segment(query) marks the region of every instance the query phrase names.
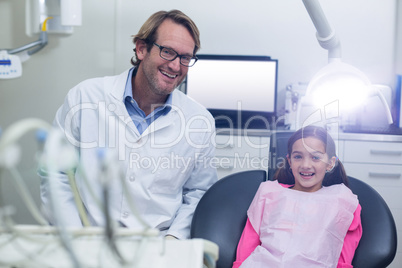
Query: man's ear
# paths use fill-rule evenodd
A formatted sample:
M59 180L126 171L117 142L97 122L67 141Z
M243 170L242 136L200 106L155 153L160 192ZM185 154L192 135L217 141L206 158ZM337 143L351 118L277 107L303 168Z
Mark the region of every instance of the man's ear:
M137 40L135 44L137 56L138 60L143 60L147 52L147 45L145 41L143 40Z

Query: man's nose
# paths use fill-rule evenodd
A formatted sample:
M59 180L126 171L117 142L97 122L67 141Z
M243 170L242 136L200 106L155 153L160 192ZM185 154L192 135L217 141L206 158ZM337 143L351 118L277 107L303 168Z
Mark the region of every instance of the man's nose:
M174 71L179 71L181 67L180 60L180 58L178 57L172 61L169 62L169 67Z

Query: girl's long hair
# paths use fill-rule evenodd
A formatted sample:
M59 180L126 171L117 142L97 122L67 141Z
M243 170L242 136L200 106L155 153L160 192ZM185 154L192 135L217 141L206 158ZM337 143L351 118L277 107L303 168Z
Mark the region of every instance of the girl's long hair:
M336 155L336 149L335 142L329 134L324 128L316 126L308 126L298 130L289 138L288 143L288 156L290 156L292 152L293 145L297 140L306 138L311 137L316 138L323 142L325 146L327 154L329 158L336 157L336 161L335 165L332 170L326 173L322 183L323 186L328 186L342 183L349 187L348 179L344 168L342 164ZM273 180L278 180L278 182L285 184L295 184L295 180L289 164L286 158L283 165L276 171L274 175Z

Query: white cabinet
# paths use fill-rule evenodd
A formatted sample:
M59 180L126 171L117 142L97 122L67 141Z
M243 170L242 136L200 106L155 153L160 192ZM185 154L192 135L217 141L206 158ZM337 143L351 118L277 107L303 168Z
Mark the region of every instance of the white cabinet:
M220 134L216 136L216 156L215 163L217 167L218 177L219 179L234 173L247 170L255 170L257 169L268 170L269 140L269 136L249 135Z
M376 163L387 164L402 165L402 143L398 142L369 141L345 141L344 146L344 162L370 163Z
M371 141L343 140L343 155L342 160L347 174L363 181L367 183L379 192L390 208L396 223L398 235L398 246L397 255L394 261L389 267L402 267L402 188L402 142L378 141Z

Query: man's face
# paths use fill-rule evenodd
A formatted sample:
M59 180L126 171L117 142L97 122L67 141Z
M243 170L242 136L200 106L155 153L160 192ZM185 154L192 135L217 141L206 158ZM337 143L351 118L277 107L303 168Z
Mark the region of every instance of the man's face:
M179 57L172 61L165 60L160 57L160 50L157 46L153 45L150 51L146 51L146 47L140 49L138 57L141 61L139 68L141 68L144 76L142 81L148 85L141 85L144 87L148 87L153 94L164 96L171 93L184 79L187 75L188 67L181 65ZM177 24L171 20L167 19L159 27L157 31L157 39L155 43L168 48L172 49L181 55L193 55L195 43L189 32L184 26Z

